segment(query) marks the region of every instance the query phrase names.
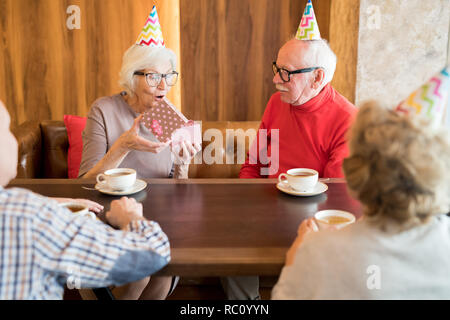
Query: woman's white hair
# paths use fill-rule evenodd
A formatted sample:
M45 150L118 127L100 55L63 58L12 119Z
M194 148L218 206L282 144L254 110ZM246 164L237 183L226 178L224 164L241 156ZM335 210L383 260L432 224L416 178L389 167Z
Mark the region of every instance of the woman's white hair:
M135 83L134 72L139 70L150 69L154 68L159 65L169 62L174 70L176 69L176 55L172 50L164 47L151 47L138 45L134 44L124 53L120 75L119 85L131 96L134 96Z
M309 47L304 55L303 59L306 65L313 67L317 66L324 68L325 75L324 84L326 84L332 81L336 68L337 58L335 54L330 47L327 41L323 39L319 40L308 40Z

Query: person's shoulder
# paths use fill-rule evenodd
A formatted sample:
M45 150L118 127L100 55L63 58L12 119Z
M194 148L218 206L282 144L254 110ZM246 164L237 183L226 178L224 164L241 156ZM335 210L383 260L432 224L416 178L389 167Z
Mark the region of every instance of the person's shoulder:
M276 93L272 94L267 104L262 117L262 122L266 128L270 127L271 124L273 120L279 113L282 108L279 107L282 103L280 96L280 92L274 92Z
M285 109L279 107L286 103L284 103L281 99L281 96L279 91L278 91L274 93L273 93L270 98L267 104L265 112L273 114L271 113L279 112Z
M276 92L272 94L269 100L269 101L280 102L281 102L281 93L278 91L276 91Z
M116 109L122 105L121 101L122 99L121 95L119 94L118 94L110 96L106 96L98 98L92 103L90 113L107 112L108 112L112 109Z
M29 190L21 188L15 187L11 187L13 188L6 188L2 190L1 195L2 198L5 198L6 201L11 201L18 202L17 199L25 200L30 201L41 202L41 198L43 197Z
M54 205L56 202L46 197L40 195L28 190L20 188L10 188L6 189L3 189L0 195L2 199L0 207L2 207L2 214L13 215L23 217L32 217L42 211L42 208Z
M339 113L343 116L348 118L352 118L357 112L357 107L353 104L345 97L341 94L335 89L331 86L332 94L332 99L334 106L334 111Z
M440 215L433 218L433 225L434 227L443 229L444 233L450 238L450 217L444 214L445 215Z
M281 94L278 90L277 92L273 93L270 98L268 102L268 107L271 106L277 106L283 103L281 99Z

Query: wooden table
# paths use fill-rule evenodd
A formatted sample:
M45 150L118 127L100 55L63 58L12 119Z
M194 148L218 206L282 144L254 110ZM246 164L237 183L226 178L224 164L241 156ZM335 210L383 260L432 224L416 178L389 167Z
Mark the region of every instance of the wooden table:
M196 179L184 180L162 179L147 179L148 185L146 189L132 196L143 204L145 217L158 222L169 238L173 257L170 263L156 275L174 275L194 277L212 276L245 275L278 276L284 263L286 252L296 236L297 229L302 220L313 216L318 210L339 209L354 213L358 219L361 214L361 205L349 196L343 179L323 179L329 188L326 193L312 197L296 197L285 194L276 189L276 179ZM108 211L110 201L117 198L102 194L97 191L85 190L82 186L93 187L94 180L80 180L16 179L11 182L10 186L26 188L47 196L58 197L85 198L102 203ZM104 219L104 212L99 217Z

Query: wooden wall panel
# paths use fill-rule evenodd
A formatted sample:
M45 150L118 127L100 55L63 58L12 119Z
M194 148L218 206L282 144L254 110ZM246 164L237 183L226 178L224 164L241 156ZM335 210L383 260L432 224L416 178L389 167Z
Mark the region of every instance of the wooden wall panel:
M62 119L63 114L86 115L91 104L96 98L119 92L118 79L123 54L135 41L154 3L157 5L166 45L171 48L179 55L179 11L178 0L55 0L1 0L0 5L0 99L4 101L10 111L13 124L19 124L27 120ZM75 4L81 8L81 30L69 30L66 26L66 21L69 16L66 12L67 6ZM180 106L180 83L171 92L170 99Z
M217 120L260 120L269 98L275 91L272 81L273 76L271 64L276 58L279 48L290 38L294 36L307 1L303 0L284 0L280 1L266 0L180 0L181 45L182 59L182 93L183 111L189 118L212 121ZM329 31L330 0L320 0L313 3L323 39L328 39Z
M98 97L114 94L120 90L117 82L123 53L135 41L154 2L157 6L167 46L176 52L180 63L181 81L173 88L169 97L189 118L200 120L260 120L268 100L273 92L271 64L282 44L295 34L307 0L76 0L0 0L0 97L6 104L12 116L13 124L21 123L26 120L62 119L63 114L86 115L91 103ZM338 53L339 63L334 85L348 97L354 92L354 82L348 74L353 75L352 70L341 72L353 67L345 64L355 62L353 55L357 40L342 38L337 30L347 27L339 24L347 21L338 15L346 8L350 11L342 16L357 20L357 9L352 3L359 0L332 1L328 0L313 0L323 39L331 39L332 48ZM81 8L81 30L68 30L66 26L67 6L75 4Z
M358 48L359 25L360 5L360 0L350 0L336 1L332 1L330 12L330 45L338 57L338 61L336 70L332 84L335 88L351 102L354 103L355 101L357 74Z

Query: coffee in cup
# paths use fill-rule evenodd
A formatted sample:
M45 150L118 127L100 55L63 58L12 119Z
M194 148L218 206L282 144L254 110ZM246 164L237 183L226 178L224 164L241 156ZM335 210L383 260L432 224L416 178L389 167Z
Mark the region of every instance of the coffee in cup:
M95 219L96 217L96 215L94 213L90 212L88 207L82 204L74 202L66 202L68 203L64 203L58 204L62 207L64 207L68 209L73 213L76 214L89 216L91 218Z
M340 210L324 210L317 212L314 216L315 221L320 229L326 229L331 228L340 229L353 223L357 220L354 215L348 212Z
M124 168L117 168L108 170L101 174L98 174L96 180L101 186L106 187L115 191L124 191L131 188L135 184L136 180L136 172L134 169Z
M294 168L296 169L291 169L286 172L288 173L283 173L279 175L278 179L280 183L286 183L290 185L290 187L297 191L302 192L312 192L318 181L318 173L315 169L301 168Z

